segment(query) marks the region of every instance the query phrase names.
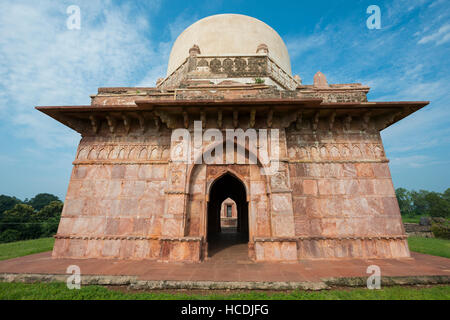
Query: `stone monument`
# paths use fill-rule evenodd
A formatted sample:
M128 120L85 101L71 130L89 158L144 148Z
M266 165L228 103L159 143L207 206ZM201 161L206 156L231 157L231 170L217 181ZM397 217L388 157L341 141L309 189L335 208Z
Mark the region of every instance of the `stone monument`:
M384 258L409 257L409 251L382 141L380 131L425 106L428 102L367 102L368 87L358 83L330 84L322 72L315 74L313 85L303 84L300 76L292 76L288 51L281 37L268 25L251 17L233 14L209 16L188 27L175 41L170 55L166 77L158 80L155 87L127 87L99 88L90 105L37 107L37 109L81 134L53 252L53 258L108 258L200 262L208 258L208 246L213 234L220 232L220 213L224 199L232 198L236 207L237 230L248 238L248 256L255 261L294 261L307 259ZM235 159L241 157L241 161L205 163L204 155L218 149L226 150L224 158ZM247 134L245 139L233 138L224 140L207 139L211 132L225 134L229 131ZM173 132L181 129L193 136L199 132L202 138L199 145L193 139L184 144ZM250 140L252 131L259 133L259 140ZM277 169L268 174L267 168L275 164ZM268 138L267 143L260 137L264 132ZM173 157L181 157L188 161L178 161ZM232 149L224 148L227 143L232 145Z

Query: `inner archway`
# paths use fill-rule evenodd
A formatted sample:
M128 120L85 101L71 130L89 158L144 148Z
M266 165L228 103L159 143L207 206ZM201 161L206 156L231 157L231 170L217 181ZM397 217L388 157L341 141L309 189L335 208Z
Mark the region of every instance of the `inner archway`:
M227 173L214 181L210 189L208 205L208 221L207 230L208 252L208 257L218 259L237 260L244 259L248 259L248 245L249 237L248 214L248 204L247 200L246 189L242 181L230 173ZM224 200L232 199L234 201L237 214L235 227L231 229L221 226L221 212L224 206Z

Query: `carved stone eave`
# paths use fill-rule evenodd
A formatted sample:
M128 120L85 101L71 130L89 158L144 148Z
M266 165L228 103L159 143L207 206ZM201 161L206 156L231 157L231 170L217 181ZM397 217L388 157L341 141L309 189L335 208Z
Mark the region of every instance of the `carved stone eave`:
M299 130L302 128L303 112L302 110L299 110L297 113L296 125L296 129Z
M328 127L329 131L332 131L333 129L334 124L336 116L336 110L333 110L328 120Z
M317 131L319 121L320 117L320 111L316 111L313 118L312 119L312 129L314 132Z
M353 119L351 114L346 114L343 120L343 122L345 130L349 131L351 129L351 125L352 119Z
M107 114L106 117L107 122L109 127L110 132L114 134L115 132L117 122L116 118L114 118L111 114Z
M121 116L123 121L124 127L126 131L127 135L130 131L131 127L131 121L130 116L124 113L122 113Z
M99 130L100 124L97 117L95 115L91 114L89 117L92 128L93 133L96 134L97 134Z
M217 124L218 128L222 128L223 124L223 117L222 110L219 109L218 111Z
M367 131L369 127L370 119L371 115L371 111L370 110L366 112L365 112L362 117L361 130L363 131Z
M222 128L226 117L231 117L231 123L236 127L278 127L287 128L294 124L297 129L301 130L303 122L310 121L312 130L322 130L323 126L318 124L326 120L326 128L330 131L335 129L337 120L347 130L354 129L365 131L370 129L380 131L425 106L429 102L385 102L363 103L322 103L322 99L254 99L252 100L157 100L138 100L135 105L107 105L44 107L36 107L39 111L43 112L79 133L90 135L100 134L106 127L111 134L127 134L137 130L144 134L149 126L159 131L162 123L169 129L188 127L196 120L203 120L205 126L207 119L215 119L208 124L217 124L217 128ZM244 125L239 118L247 119ZM358 126L351 124L357 122Z
M256 120L256 109L252 109L250 115L249 127L252 128L254 128Z
M273 121L273 109L270 109L267 115L267 127L270 128L272 127Z
M183 110L183 118L184 128L186 128L186 130L189 126L189 116L186 110Z
M233 124L234 128L237 128L239 125L239 111L237 110L233 110Z
M145 133L146 129L146 119L143 113L142 112L138 112L140 113L137 113L137 117L139 122L139 126L142 134Z
M86 123L79 119L72 117L66 115L61 112L56 112L55 115L58 119L58 121L72 129L76 131L80 129L81 128L85 129L89 126ZM98 126L94 129L98 132Z

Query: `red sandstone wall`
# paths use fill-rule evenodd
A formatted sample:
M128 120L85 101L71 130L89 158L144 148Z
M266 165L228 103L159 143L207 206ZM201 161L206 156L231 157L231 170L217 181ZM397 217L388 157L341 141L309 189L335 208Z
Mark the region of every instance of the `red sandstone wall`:
M309 142L310 136L301 135L293 136L288 143L290 150L290 177L293 193L292 192L296 236L300 238L298 242L298 258L381 257L398 257L409 256L400 214L387 161L384 155L379 135L348 134L332 138L317 136L318 143Z
M117 137L84 137L79 146L53 253L54 257L88 258L93 257L139 259L160 259L166 261L196 261L200 258L206 230L206 193L210 184L221 175L230 169L248 188L249 214L250 254L260 261L270 261L326 258L347 258L408 257L409 253L387 162L379 134L358 131L346 132L313 131L309 130L280 132L281 163L279 172L272 176L262 176L259 165L195 166L191 173L186 166L168 162L168 135L160 135ZM184 192L185 183L189 184L188 197Z
M83 257L158 258L160 253L160 241L162 216L165 208L165 196L164 192L167 182L167 163L164 163L163 152L151 148L151 142L141 141L139 145L132 137L129 141L105 141L88 137L81 141L72 173L53 253L54 257Z

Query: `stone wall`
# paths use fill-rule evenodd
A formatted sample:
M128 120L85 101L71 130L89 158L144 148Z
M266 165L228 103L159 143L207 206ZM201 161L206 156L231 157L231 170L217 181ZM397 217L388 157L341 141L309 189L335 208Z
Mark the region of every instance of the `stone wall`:
M180 142L170 140L171 130L161 124L142 131L136 122L127 129L125 124L118 126L102 125L96 134L85 135L79 145L53 253L53 257L148 259L163 261L198 261L207 256L207 205L209 189L216 179L229 172L244 184L248 203L249 255L257 261L293 261L301 259L317 259L409 257L409 252L388 165L379 132L370 123L364 126L358 117L348 124L343 118L335 123L324 117L316 121L288 122L284 127L282 119L274 119L272 125L279 129L280 162L278 171L273 175L262 175L262 163L248 164L248 149L246 153L246 164L214 165L184 163L170 160L170 155ZM223 118L223 130L233 126L232 113ZM212 142L203 141L203 152L212 146ZM263 119L257 117L256 124L264 127Z
M404 225L405 231L408 236L417 236L429 238L435 237L434 236L431 230L431 225L422 225L415 223L404 223Z
M295 225L295 232L299 259L317 258L370 257L405 257L409 256L399 209L396 198L387 161L384 154L380 136L376 134L353 132L342 133L318 132L314 136L310 133L290 132L288 141L290 169Z
M60 224L58 230L53 255L58 257L88 258L93 257L138 259L143 258L157 259L160 255L161 222L165 206L165 196L164 192L167 182L167 165L168 155L164 151L163 139L159 139L161 145L157 145L154 137L142 137L138 139L126 137L112 139L105 137L84 137L80 143L70 181Z

